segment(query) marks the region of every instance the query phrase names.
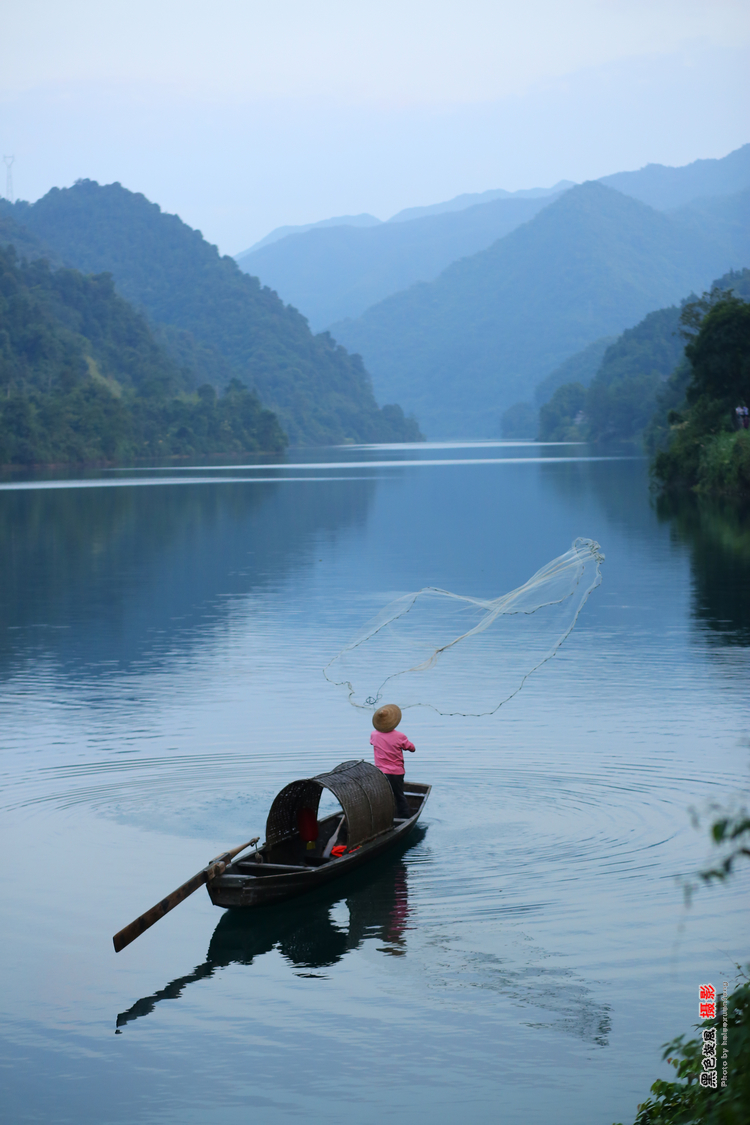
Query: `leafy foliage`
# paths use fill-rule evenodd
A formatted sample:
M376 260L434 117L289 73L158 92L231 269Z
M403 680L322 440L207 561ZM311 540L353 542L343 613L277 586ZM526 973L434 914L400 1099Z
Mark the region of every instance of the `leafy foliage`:
M579 383L568 383L558 388L549 401L541 406L539 412L539 441L580 441L585 434L584 425L585 421L586 389Z
M650 313L635 327L624 332L606 348L581 406L576 395L571 396L569 410L564 414L567 395L560 395L553 410L555 432L559 435L567 431L593 441L632 440L642 437L647 450L653 454L666 445L670 438L669 412L680 409L684 404L686 390L692 376L692 366L685 356L686 330L690 334L722 292L730 288L741 295L750 297L750 270L728 273L715 284L709 295ZM573 430L575 416L582 409L587 421ZM582 361L587 353L583 353L567 362ZM540 434L546 436L550 431L549 420Z
M662 385L681 358L684 342L678 334L680 310L672 306L649 314L635 327L626 331L607 350L597 373L591 383L585 406L589 428L589 436L594 440L631 439L642 432L655 412L658 394Z
M552 417L557 434L572 430L576 414L581 411L585 414L585 424L576 427L575 433L589 440L631 440L641 433L654 415L664 383L682 354L684 343L678 334L680 310L673 306L649 314L635 327L624 332L607 347L582 402L579 394L567 394L564 384L548 404L552 411L542 407L539 415L549 420L540 428L540 437L547 435Z
M729 293L721 294L708 310L701 321L698 333L686 346L685 353L693 368L693 376L686 395L688 403L692 404L704 397L721 403L729 408L737 401L750 399L750 304ZM683 323L690 323L696 305L687 305L683 316Z
M650 1088L654 1097L639 1105L634 1125L746 1125L750 1111L750 981L746 979L726 999L718 992L716 1016L695 1026L702 1031L701 1039L686 1040L681 1035L663 1047L663 1056L675 1069L678 1082L656 1080ZM698 876L705 882L724 881L731 876L736 860L741 857L750 858L750 818L746 808L734 813L722 815L711 827L711 839L715 845L728 844L730 850L718 867L701 871ZM713 1070L716 1074L716 1088L704 1085L701 1076ZM703 1046L707 1038L715 1050ZM715 1066L711 1066L710 1057L715 1057Z
M653 463L654 476L667 488L694 488L701 491L750 495L750 430L736 430L735 406L750 403L750 303L716 287L700 299L684 306L681 318L684 335L689 339L684 351L691 370L683 407L670 413L671 437L668 448L657 453Z
M14 248L0 249L0 464L84 462L143 456L219 452L279 451L287 442L277 420L239 381L233 380L219 401L210 385L190 394L190 372L180 368L157 344L144 317L115 293L111 275L86 276L69 269L52 271L45 260L18 263Z
M535 388L533 403L517 403L504 412L501 418L501 431L504 437L537 437L539 429L539 408L549 402L557 389L569 383L579 383L585 387L588 387L599 368L607 348L615 342L616 337L601 337L563 362ZM569 425L573 424L574 413L569 419Z
M604 336L594 341L585 348L567 359L561 364L534 389L534 402L539 407L549 401L556 390L567 383L581 383L585 388L589 386L599 370L608 348L616 342L617 336Z
M712 824L711 834L715 845L728 845L729 851L718 867L708 869L700 873L702 879L706 882L714 880L724 881L730 875L737 860L741 857L750 858L750 814L744 808L736 813L722 816Z
M13 219L14 208L8 201L0 198L0 247L4 248L13 245L19 256L31 260L43 258L49 261L52 266L59 267L63 264L51 250L36 236Z
M678 1081L656 1080L651 1087L652 1098L639 1105L634 1125L746 1125L750 1106L750 982L746 982L731 993L726 1000L727 1039L725 1044L723 1033L723 1001L719 995L716 1018L696 1025L702 1029L714 1029L716 1041L716 1067L719 1077L716 1090L700 1085L704 1057L702 1039L686 1040L681 1035L664 1046L663 1057L675 1068ZM722 1085L723 1076L724 1048L727 1052L726 1085Z
M85 273L111 272L118 293L146 312L152 324L163 325L161 340L175 360L192 368L197 382L210 382L221 388L236 376L251 387L278 414L293 443L328 443L354 439L360 441L417 440L418 426L398 411L379 411L361 357L350 355L326 333L314 336L299 311L283 304L275 293L248 275L174 215L163 214L155 204L117 184L102 186L86 179L67 189L54 189L34 204L16 203L10 212L14 220L54 249L66 264Z

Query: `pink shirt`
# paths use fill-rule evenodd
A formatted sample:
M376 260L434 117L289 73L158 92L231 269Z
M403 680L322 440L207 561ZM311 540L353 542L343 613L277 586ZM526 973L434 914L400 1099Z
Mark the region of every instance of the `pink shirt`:
M373 731L370 738L370 742L374 749L374 759L376 767L386 774L403 775L405 772L403 750L414 752L416 747L405 735L397 730L387 733Z

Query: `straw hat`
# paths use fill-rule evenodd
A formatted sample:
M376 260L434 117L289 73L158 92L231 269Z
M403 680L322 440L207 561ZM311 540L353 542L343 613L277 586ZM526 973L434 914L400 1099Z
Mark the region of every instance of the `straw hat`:
M388 733L396 729L402 717L401 709L396 704L388 704L381 707L373 714L372 721L374 728L382 733Z

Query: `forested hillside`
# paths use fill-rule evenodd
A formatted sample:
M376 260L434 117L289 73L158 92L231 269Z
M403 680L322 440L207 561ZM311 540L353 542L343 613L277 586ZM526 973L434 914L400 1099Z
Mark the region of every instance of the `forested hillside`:
M411 440L419 436L415 422L404 419L399 407L378 410L367 373L359 357L347 354L327 333L313 337L304 318L256 280L242 273L232 258L224 257L197 232L143 197L115 184L103 186L83 180L70 189L54 189L34 204L1 204L0 216L11 217L52 249L66 265L86 273L111 272L118 293L146 312L153 325L160 325L160 341L180 363L188 359L198 381L224 385L235 376L257 391L264 405L274 409L293 443L325 443L352 440L366 441Z
M600 366L603 357L608 347L615 341L616 337L607 336L597 339L581 351L570 357L561 364L535 388L533 401L515 403L504 412L501 419L501 435L507 438L536 438L539 430L539 408L549 401L560 387L572 383L580 384L584 388L590 384Z
M684 299L680 304L652 312L633 328L625 331L606 351L595 375L587 389L574 379L560 387L539 411L539 440L636 440L646 433L648 443L653 450L669 437L668 411L681 405L690 376L690 367L684 358L685 338L680 328L685 307L697 298L693 296ZM711 291L721 293L731 290L740 299L750 300L750 269L727 273L712 284Z
M427 434L479 436L498 431L502 412L515 401L531 399L535 387L566 359L602 336L618 334L652 310L680 299L687 291L703 289L717 273L743 263L740 248L729 262L726 240L713 241L710 229L700 231L598 183L585 183L563 194L532 219L484 251L451 265L435 282L417 285L374 306L357 320L341 322L332 329L345 345L363 355L380 397L396 398L417 413Z
M684 347L678 331L680 310L676 305L649 314L635 327L627 330L607 348L597 371L587 390L579 379L563 385L539 409L539 440L629 440L641 432L649 422L656 408L659 389L680 360Z
M717 287L683 307L680 319L682 334L686 341L684 362L669 381L661 403L662 407L681 390L679 401L667 413L667 431L652 465L653 474L666 490L683 490L734 495L746 500L750 497L750 432L748 428L748 404L750 400L750 302L733 292ZM750 269L745 280L750 282Z
M262 408L256 396L235 380L218 400L212 388L205 385L192 394L191 373L179 367L156 342L144 317L116 294L109 275L85 276L75 270L52 270L45 261L19 263L13 247L0 248L0 464L58 463L110 461L118 458L220 452L273 452L283 449L287 441L274 414Z
M435 279L451 262L484 249L538 213L554 197L548 197L499 199L462 210L405 221L394 221L364 228L345 225L319 226L246 253L237 258L242 269L257 276L304 313L316 330L348 317L356 317L378 301L417 282Z
M538 407L548 401L559 387L570 382L578 382L587 387L596 374L606 351L617 337L605 336L594 341L584 349L570 357L561 364L545 379L534 390L534 404Z

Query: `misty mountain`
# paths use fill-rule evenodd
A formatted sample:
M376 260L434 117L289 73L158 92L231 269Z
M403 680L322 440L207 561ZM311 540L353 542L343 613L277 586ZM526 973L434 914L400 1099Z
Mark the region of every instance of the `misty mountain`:
M708 216L703 230L683 217L668 216L599 183L589 182L564 192L529 221L479 253L452 264L434 282L418 284L379 303L356 320L343 321L331 329L346 346L363 354L378 394L397 398L417 414L428 436L478 436L497 432L501 413L515 401L531 399L534 388L564 360L602 336L618 334L652 310L678 300L686 292L703 289L714 276L738 264L747 247L746 236L729 261L726 234L732 223L725 219L715 219L723 234L715 245ZM728 213L740 214L748 198L725 202ZM708 209L720 214L721 208L712 202Z
M403 222L449 212L458 211L500 199L518 199L551 197L575 185L573 181L562 180L550 188L540 188L522 189L512 192L502 189L493 189L478 193L464 193L448 201L426 206L417 206L404 209L390 218L388 223Z
M580 380L561 385L539 411L539 440L634 440L647 431L651 443L658 445L660 437L668 433L667 413L670 408L680 408L691 370L684 356L685 339L680 332L680 318L684 305L696 297L692 293L676 306L655 310L632 328L625 331L606 349L595 375L586 391ZM721 291L732 290L735 295L745 300L750 299L750 269L729 272L711 284Z
M534 188L511 193L500 189L461 195L446 202L403 210L384 223L368 215L330 219L303 227L280 227L251 249L236 257L241 269L260 278L305 315L316 331L349 317L358 317L370 306L418 281L432 281L452 262L486 248L530 218L562 192L573 186L570 181L561 181L551 189ZM669 211L699 202L703 196L725 196L750 186L750 144L721 159L698 161L680 168L651 165L637 171L618 173L599 181L658 209ZM693 221L700 225L701 217L695 214Z
M370 306L417 281L433 280L449 263L483 249L535 215L551 201L548 195L530 198L503 198L461 210L405 221L391 222L363 229L346 226L319 228L285 238L240 257L240 268L259 277L308 317L314 329L321 329L344 318L358 316Z
M262 408L258 399L235 379L221 399L206 385L191 395L190 374L176 365L155 339L144 316L115 292L110 274L86 275L67 269L51 270L47 261L19 261L14 246L0 249L0 464L76 463L127 458L222 452L279 452L287 443L275 414Z
M533 399L536 408L546 403L560 386L576 382L586 387L590 384L600 367L603 358L609 347L614 344L617 338L612 336L605 336L594 341L581 351L568 358L535 387Z
M265 246L292 235L304 233L312 229L340 226L365 227L380 225L381 221L375 217L366 213L353 216L345 216L335 217L307 224L292 226L281 226L276 228L248 249L235 255L235 259L241 266L243 257Z
M723 158L698 160L681 167L671 167L658 164L650 164L637 171L616 173L602 178L598 181L660 210L671 210L698 198L709 196L730 195L750 186L750 144L746 144Z
M431 205L406 208L388 219L387 223L395 223L453 211L459 211L498 199L549 197L573 185L573 181L561 181L551 188L520 189L514 192L498 189L477 193L465 193L447 201ZM334 217L307 224L278 227L247 249L233 256L244 270L243 259L263 247L290 236L305 233L310 230L340 226L367 227L382 225L381 220L367 213L357 215Z
M536 438L539 432L540 408L550 400L559 388L573 384L582 388L588 387L598 370L603 357L609 346L615 342L616 336L598 338L581 351L568 358L536 386L532 401L516 402L503 412L500 421L500 430L502 438ZM570 406L577 400L577 396L568 395L567 400ZM555 436L554 440L564 440Z
M745 186L742 190L730 195L721 195L705 198L699 198L666 213L694 237L709 235L717 253L722 255L736 268L750 261L750 186Z
M410 440L418 436L416 424L404 419L399 407L391 406L379 411L373 396L370 381L359 357L350 355L327 334L312 336L305 319L294 309L284 305L274 292L240 271L233 259L224 257L197 232L143 197L115 184L101 186L91 181L80 181L70 189L53 189L35 204L2 202L0 217L11 218L52 249L66 265L88 274L111 273L118 293L148 315L160 343L180 362L193 368L196 382L209 381L222 388L236 376L258 393L264 405L276 412L292 443Z
M25 258L30 261L42 258L46 258L50 265L59 268L63 264L58 255L39 238L26 228L18 224L12 217L12 205L8 204L6 200L0 198L0 247L14 246L19 257Z
M594 440L605 438L631 438L646 426L655 409L657 389L669 376L683 355L685 342L679 333L681 307L670 306L650 313L634 327L625 331L607 350L597 372L588 389L583 409Z

